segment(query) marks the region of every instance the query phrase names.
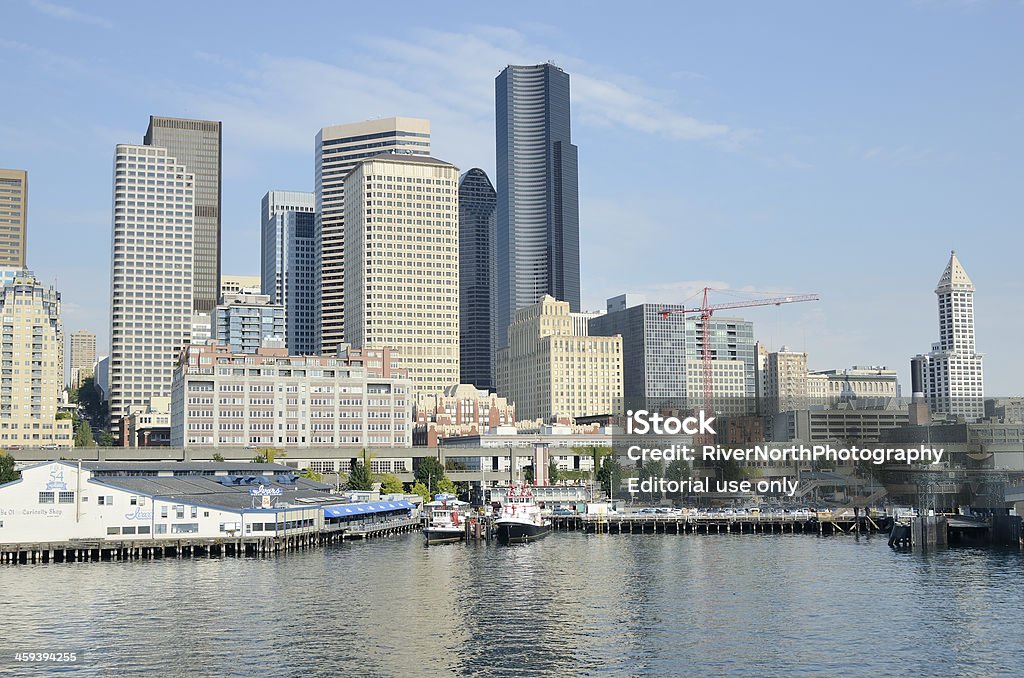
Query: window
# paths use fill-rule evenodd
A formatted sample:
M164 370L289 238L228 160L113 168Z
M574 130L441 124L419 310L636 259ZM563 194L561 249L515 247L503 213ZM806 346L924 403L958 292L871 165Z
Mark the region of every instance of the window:
M168 516L168 507L166 506L162 506L160 512L160 517L163 518L167 518Z
M190 517L194 519L197 518L198 513L198 509L196 506L192 506L191 509L191 513Z
M147 526L139 526L138 529L138 534L150 534L150 526L146 525Z
M167 534L167 524L159 524L155 526L155 534Z
M54 492L39 492L39 504L54 504Z
M171 533L197 533L199 530L199 525L196 523L182 523L178 524L172 524L171 529Z
M183 519L184 517L184 506L180 505L179 506L175 506L175 511L177 520L178 519Z
M61 491L58 495L58 502L62 504L69 504L74 502L75 493L72 491Z
M134 495L130 497L130 506L134 506L138 505L138 497Z
M121 528L121 532L123 535L136 534L136 526L126 526Z
M119 527L107 527L107 535L117 535L121 532Z

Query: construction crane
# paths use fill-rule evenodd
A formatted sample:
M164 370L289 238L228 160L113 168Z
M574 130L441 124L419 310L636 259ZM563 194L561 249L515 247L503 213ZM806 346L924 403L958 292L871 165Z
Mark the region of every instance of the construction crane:
M702 342L702 359L704 402L704 411L709 414L713 414L712 363L710 341L710 319L715 311L743 308L786 304L791 303L815 301L819 300L819 296L815 294L791 295L783 297L768 298L713 304L709 303L708 293L712 290L708 287L703 287L703 302L699 308L687 308L672 310L667 309L660 312L661 317L665 319L674 314L700 313L703 331Z

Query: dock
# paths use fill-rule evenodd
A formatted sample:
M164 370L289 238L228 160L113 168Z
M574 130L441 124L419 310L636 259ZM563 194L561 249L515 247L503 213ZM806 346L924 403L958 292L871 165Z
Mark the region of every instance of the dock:
M892 520L851 511L842 513L820 512L811 516L798 516L783 514L768 514L764 515L744 514L733 515L723 514L688 515L666 514L625 514L552 516L553 527L559 531L579 531L588 533L627 534L816 534L821 536L840 534L869 534L887 531Z

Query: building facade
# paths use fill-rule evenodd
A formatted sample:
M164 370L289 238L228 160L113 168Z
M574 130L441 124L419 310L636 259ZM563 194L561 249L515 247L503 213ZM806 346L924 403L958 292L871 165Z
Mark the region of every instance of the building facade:
M494 347L496 343L494 306L496 297L495 266L496 193L484 170L473 168L462 175L459 185L459 222L460 384L471 384L480 389L494 390Z
M855 366L850 368L838 370L809 371L807 375L807 395L809 404L827 406L844 400L874 398L897 398L900 394L896 371L882 367Z
M317 349L316 320L320 310L316 305L316 258L314 237L315 219L315 198L312 192L282 191L271 191L264 196L262 201L261 280L262 293L270 296L270 302L284 307L286 327L285 334L289 352L294 355L314 355Z
M411 447L411 383L397 353L389 349L347 350L342 346L337 357L290 356L284 347L263 347L254 354L239 354L222 345L188 346L182 351L175 373L171 409L171 445L192 447L281 446L288 448L335 447Z
M446 388L443 392L431 394L419 393L415 399L414 417L413 444L436 447L439 441L449 437L471 435L483 435L501 428L515 425L515 406L506 399L470 384L462 384Z
M222 302L214 309L212 330L215 326L214 337L218 343L229 346L234 353L245 353L254 354L266 340L273 338L285 341L285 308L278 304L271 304L269 295L240 293L223 295Z
M196 311L210 311L219 301L221 258L221 187L222 127L220 121L213 121L151 116L143 145L166 149L168 157L173 158L193 177L194 203L192 259L193 275L193 304Z
M400 350L416 391L434 393L459 382L460 368L459 337L459 273L458 170L453 165L431 158L387 153L358 163L345 179L345 336L352 345L366 348L389 346Z
M975 287L957 257L954 250L934 292L938 296L939 340L928 354L918 355L915 359L917 367L912 364L912 370L921 370L923 378L923 394L932 412L961 417L968 422L974 422L984 416L983 387L983 355L976 352L973 298Z
M791 351L784 345L779 351L767 353L765 382L766 386L765 399L766 412L775 413L808 409L809 403L807 353Z
M685 307L676 305L642 304L629 305L627 294L607 299L607 313L589 320L588 327L591 335L604 336L621 335L623 346L623 394L626 409L653 409L681 407L687 397L686 326L685 316L677 313L662 315L663 311L680 311Z
M120 439L120 423L131 405L145 405L152 396L170 395L173 372L178 353L190 340L192 313L194 186L192 174L162 147L117 145L114 166L114 207L112 240L111 345L109 374L111 427L115 440Z
M572 312L580 309L579 229L577 147L571 143L569 74L549 63L529 66L508 66L496 78L496 112L497 208L496 237L497 339L504 346L507 330L517 310L535 304L545 295L567 301Z
M0 267L8 267L21 269L26 266L27 227L28 194L26 170L0 169Z
M167 397L154 397L147 406L134 405L129 408L129 414L124 417L121 429L122 438L120 444L125 447L165 447L170 445L170 407L171 399Z
M622 413L623 395L623 349L621 336L606 337L602 336L578 337L573 335L573 322L568 303L545 295L538 303L517 311L513 324L508 328L507 346L498 350L496 365L498 393L515 403L517 416L521 419L546 419L563 416L575 418L596 415Z
M242 275L221 275L220 291L218 298L218 303L223 296L229 294L238 294L242 293L257 294L261 293L262 287L262 280L261 276Z
M711 357L712 361L741 361L744 365L743 397L752 400L756 397L757 389L757 354L753 323L740 318L712 316L708 321ZM692 364L702 364L704 334L705 330L703 318L686 315L686 357L688 366ZM688 397L692 399L701 397L703 380L702 371L695 376L688 376ZM721 385L724 390L732 392L735 384L731 383ZM713 388L718 388L713 381ZM740 402L732 405L740 406Z
M96 335L86 330L78 330L71 334L70 347L70 358L71 386L77 389L84 380L93 376L96 362Z
M57 417L64 387L64 339L60 313L60 294L52 287L46 288L31 274L27 272L2 289L2 337L0 343L3 358L0 387L0 446L68 448L74 445L71 418Z
M318 258L314 266L317 277L315 284L319 311L316 330L318 335L317 352L332 353L339 344L350 340L345 335L345 221L345 178L358 162L383 153L393 152L414 156L430 156L430 122L424 119L393 117L383 119L325 127L317 133L315 141L315 209L314 249Z

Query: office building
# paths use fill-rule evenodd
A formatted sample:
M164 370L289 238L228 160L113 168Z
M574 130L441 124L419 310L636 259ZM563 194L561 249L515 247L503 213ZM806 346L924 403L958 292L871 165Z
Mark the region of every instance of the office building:
M545 295L538 303L517 311L513 324L508 329L507 345L497 351L496 372L499 394L515 404L517 417L522 420L564 417L574 418L622 412L623 384L623 348L621 336L606 337L602 336L579 337L573 335L573 322L568 303Z
M46 287L28 271L2 290L2 334L0 338L3 360L0 387L0 447L73 447L72 423L70 418L57 417L64 388L64 339L60 311L61 295L52 287Z
M847 369L833 370L809 371L807 375L807 395L809 406L820 405L829 406L842 401L854 399L887 398L894 398L900 395L896 371L882 367L855 366Z
M0 267L23 269L26 265L28 193L27 186L27 174L26 170L8 169L0 169Z
M121 428L122 437L120 444L125 447L165 447L170 445L170 397L164 396L150 399L149 405L132 405L129 409L129 414L123 418Z
M716 361L739 361L744 363L742 397L750 402L735 401L735 396L741 392L735 388L733 369L723 369L723 378L728 378L728 382L717 384L712 376L713 391L722 391L723 400L714 403L716 410L721 411L723 406L729 405L729 411L735 414L752 413L757 392L757 355L752 322L740 318L712 316L707 322L710 330L709 345L712 363ZM688 396L691 400L702 398L703 390L703 360L704 322L701 317L687 314L685 323L686 331L686 357L688 368L687 386Z
M289 356L282 343L269 343L254 354L237 354L224 345L190 346L183 350L175 372L171 411L171 445L192 447L285 446L292 448L327 447L411 447L411 383L397 353L389 349L349 350L341 345L338 357Z
M416 391L433 393L460 382L459 333L459 278L458 169L452 165L434 158L386 153L358 163L345 179L345 336L352 345L367 348L388 346L400 350Z
M218 298L218 304L224 295L244 293L253 294L260 294L262 291L262 280L261 276L246 275L221 275L220 292Z
M96 334L85 330L79 330L71 334L70 349L70 356L71 386L76 389L80 386L82 381L93 376L96 359Z
M413 444L437 447L439 442L449 437L487 434L505 427L515 427L515 406L506 399L470 384L460 384L451 386L438 393L419 393L415 399L414 417Z
M287 348L292 355L313 355L317 352L316 319L320 313L316 303L316 260L314 233L315 223L315 199L313 193L293 191L270 191L262 199L262 244L261 285L263 294L269 295L271 303L283 306L285 314Z
M189 343L193 310L192 283L194 200L193 175L164 148L124 144L116 147L114 187L113 245L109 385L111 427L115 440L120 440L120 423L131 405L146 405L151 397L170 395L174 366L181 347Z
M791 351L784 345L778 352L767 352L764 381L766 386L764 407L766 412L773 414L795 410L807 410L809 403L807 353Z
M933 344L930 353L916 356L912 363L912 372L918 372L923 379L923 396L932 412L963 418L968 423L976 421L984 416L983 388L983 355L976 352L973 295L976 288L953 251L935 290L938 300L939 322L939 342Z
M344 182L347 175L359 161L384 153L392 152L415 156L430 156L430 121L415 118L393 117L356 123L324 127L317 133L315 143L315 196L316 218L314 233L314 249L318 259L315 265L317 304L320 310L317 318L318 352L332 353L340 343L351 340L344 336L345 324L344 290L345 286L345 229Z
M461 176L459 188L460 361L461 383L471 384L480 389L494 390L494 347L496 343L494 309L496 291L494 278L495 264L496 193L484 170L473 168Z
M193 271L193 310L210 312L219 300L221 260L221 190L222 126L220 122L155 116L151 116L144 141L144 145L167 149L167 158L174 158L184 171L193 176L194 202L192 261Z
M508 66L496 78L497 223L496 230L497 338L504 345L506 330L517 310L535 304L545 295L569 302L570 311L580 311L579 221L577 164L577 147L571 143L569 74L549 63L530 66Z
M269 295L240 293L224 295L221 303L215 308L211 330L218 343L229 347L236 354L254 354L266 340L273 338L285 341L285 308L279 304L271 304Z
M682 407L687 395L686 326L685 317L680 314L661 315L664 310L683 310L683 306L640 303L629 305L627 294L607 299L607 313L589 320L588 329L591 336L621 336L623 345L623 394L626 409L652 409Z

